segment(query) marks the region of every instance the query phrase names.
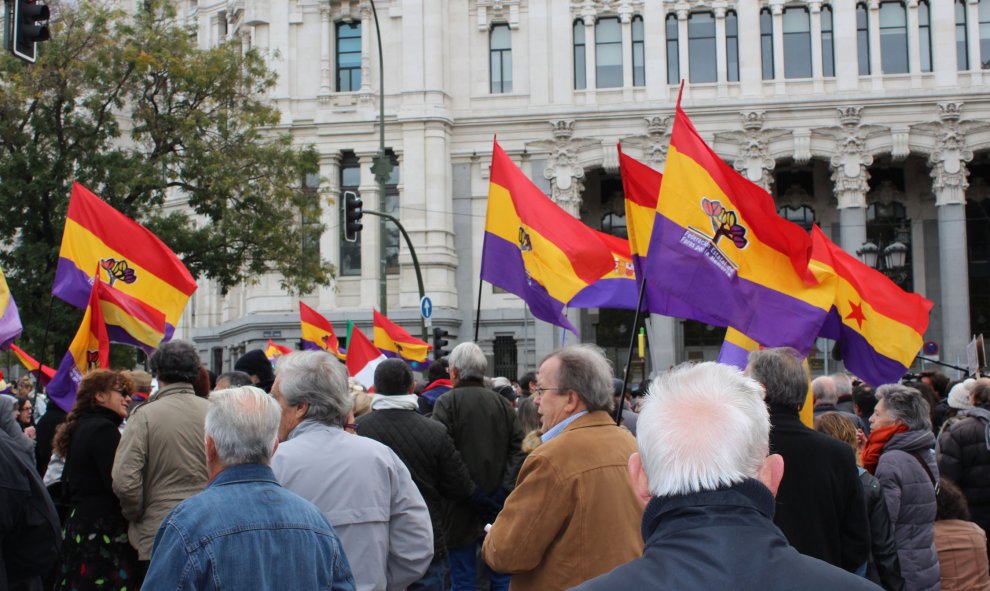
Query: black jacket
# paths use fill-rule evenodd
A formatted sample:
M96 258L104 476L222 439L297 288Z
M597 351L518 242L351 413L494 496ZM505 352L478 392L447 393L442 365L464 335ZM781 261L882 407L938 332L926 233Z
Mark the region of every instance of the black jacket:
M381 409L358 418L358 434L375 440L391 448L405 464L424 499L430 513L434 534L434 560L446 557L446 545L443 533L442 518L443 500L462 501L470 498L475 488L467 468L442 424L420 415L415 410L395 409Z
M514 488L516 477L526 455L521 450L521 443L524 435L514 410L504 397L483 387L481 383L462 380L457 387L441 395L435 403L432 418L445 426L470 473L471 478L486 496L503 496ZM473 543L482 536L484 521L468 501L462 501L451 506L445 523L447 528L445 534L448 547L458 547Z
M774 591L782 590L851 591L878 589L871 582L821 561L798 553L773 523L774 500L769 490L757 480L747 480L733 486L717 490L652 499L644 511L642 528L645 545L643 557L621 566L606 574L586 582L574 589L584 591L667 589L690 590Z
M73 431L66 456L62 479L66 490L66 499L70 509L75 511L76 518L88 519L105 518L123 520L119 501L113 491L111 474L115 455L121 436L119 428L122 418L113 411L100 406L82 412Z
M38 422L36 426L36 436L35 457L38 474L43 478L49 464L53 450L52 444L57 427L65 420L67 413L54 402L49 402L45 413Z
M864 494L870 526L871 558L868 573L870 579L880 584L888 591L901 591L905 584L901 574L891 521L889 516L879 480L867 471L861 469L859 478Z
M790 542L800 552L853 572L867 561L869 553L869 524L853 451L847 444L808 428L800 420L797 410L771 405L770 451L784 457L784 475L777 494L774 521Z
M976 416L969 416L952 425L941 434L938 443L939 454L937 458L939 473L957 484L966 498L971 514L971 519L986 531L990 531L990 451L987 440L987 425ZM971 413L979 409L974 409L966 412Z

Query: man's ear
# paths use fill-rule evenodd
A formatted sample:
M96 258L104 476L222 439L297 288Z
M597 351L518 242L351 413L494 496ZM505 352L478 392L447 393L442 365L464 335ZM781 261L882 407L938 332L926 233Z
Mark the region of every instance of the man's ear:
M651 497L649 490L649 485L647 476L643 468L641 458L639 453L633 453L630 457L628 461L627 467L632 487L634 492L644 506L648 503Z
M758 471L756 478L766 486L775 497L784 473L784 460L782 456L778 454L772 454L765 459Z
M207 464L212 465L216 463L217 457L217 452L215 443L213 439L209 435L205 435L205 443Z

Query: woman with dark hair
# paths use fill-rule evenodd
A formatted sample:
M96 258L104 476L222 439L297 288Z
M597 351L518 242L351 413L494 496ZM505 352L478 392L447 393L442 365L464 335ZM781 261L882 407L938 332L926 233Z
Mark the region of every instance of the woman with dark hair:
M980 379L975 383L970 393L970 403L974 406L963 413L965 417L944 429L939 438L938 453L938 466L942 475L956 483L966 499L973 521L986 531L990 528L990 438L990 380Z
M23 432L29 437L34 438L34 428L35 424L33 416L33 406L31 402L28 398L17 398L15 405L16 417L18 424Z
M138 588L139 583L135 578L137 555L128 542L127 523L122 514L119 501L112 489L111 471L120 436L119 426L127 415L133 383L118 371L95 370L85 376L79 386L74 406L56 432L53 444L54 450L65 458L62 480L69 513L65 523L62 562L56 585L58 590Z
M935 543L941 568L941 591L990 591L990 574L988 574L987 539L986 533L977 525L969 521L970 516L965 498L960 490L953 482L942 477L937 495L937 516L935 524Z

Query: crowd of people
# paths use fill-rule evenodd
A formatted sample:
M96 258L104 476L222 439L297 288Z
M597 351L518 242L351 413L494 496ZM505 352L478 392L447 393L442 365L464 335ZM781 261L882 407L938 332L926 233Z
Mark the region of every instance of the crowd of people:
M873 389L843 372L810 380L797 352L783 347L752 352L745 372L717 363L686 364L659 374L638 397L629 397L600 349L578 344L555 351L519 379L487 377L487 358L477 343L460 343L418 383L407 363L394 358L378 364L370 392L356 383L336 356L317 351L292 352L272 363L261 350L247 352L230 372L213 377L202 365L194 345L178 340L165 343L149 358L150 371L94 370L83 377L71 410L48 402L27 377L0 399L0 524L5 588L34 590L321 589L369 591L418 590L711 589L728 583L741 590L809 589L990 590L986 529L990 526L990 379L949 380L937 371ZM814 429L800 418L810 389L814 403Z

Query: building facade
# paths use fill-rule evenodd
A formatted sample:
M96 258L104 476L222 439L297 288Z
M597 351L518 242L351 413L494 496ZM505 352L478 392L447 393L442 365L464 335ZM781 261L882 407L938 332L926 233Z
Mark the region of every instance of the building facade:
M395 215L403 222L418 255L425 287L435 306L432 323L449 331L453 341L474 339L479 302L478 339L498 375L518 376L553 348L577 339L531 317L520 299L478 282L493 137L549 196L591 227L624 236L625 224L617 147L662 171L680 81L684 79L683 106L707 142L741 174L770 190L782 215L808 228L816 221L834 241L853 254L871 242L881 253L896 241L908 247L905 267L887 270L898 282L936 302L926 337L933 357L963 365L970 336L990 328L990 243L986 230L990 201L990 35L990 0L805 0L379 0L375 4L383 49L378 53L374 9L369 0L180 0L180 18L193 27L202 47L229 40L264 51L280 80L269 98L282 110L281 128L321 152L320 177L304 181L326 194L320 253L338 266L335 284L300 298L326 315L342 333L346 319L368 329L384 283L388 316L419 335L419 293L411 256L397 230L366 215L359 240L347 243L342 235L342 191L358 191L366 207ZM216 371L228 370L238 355L267 341L295 342L299 335L297 298L282 291L278 277L266 275L223 296L205 281L187 311L186 330ZM650 362L638 371L716 355L723 330L655 315L650 321ZM630 312L609 310L571 310L584 341L600 343L620 365L635 330ZM385 145L395 168L380 195L371 166L379 147L379 110L383 105ZM821 343L812 360L819 370L828 370L828 343Z

